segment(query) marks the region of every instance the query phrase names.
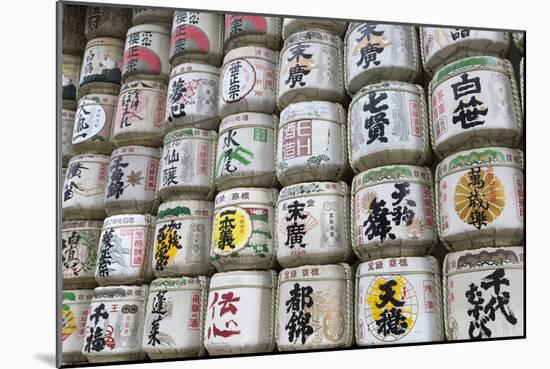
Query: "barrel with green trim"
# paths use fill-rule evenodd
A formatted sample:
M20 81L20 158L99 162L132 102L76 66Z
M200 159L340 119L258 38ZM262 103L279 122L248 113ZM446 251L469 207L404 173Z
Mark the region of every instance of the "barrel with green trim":
M352 185L352 206L351 210L352 228L352 247L360 259L364 261L381 258L408 256L423 256L429 254L437 242L436 226L434 222L434 201L432 174L429 168L417 166L399 165L394 165L370 169L354 177Z
M441 240L449 250L454 251L484 247L496 247L522 244L524 240L524 206L525 196L523 166L523 153L519 150L494 147L460 152L444 159L438 166L436 170L437 209L438 231Z
M85 343L85 337L87 336L86 325L90 310L90 305L93 294L93 289L79 289L75 290L62 290L61 321L62 355L62 364L76 364L88 362L86 358L81 351Z
M154 241L154 251L152 263L153 271L156 277L174 277L184 275L188 276L209 275L215 270L209 259L209 255L211 243L213 211L214 205L212 201L187 200L163 202L159 207L156 219L156 225Z

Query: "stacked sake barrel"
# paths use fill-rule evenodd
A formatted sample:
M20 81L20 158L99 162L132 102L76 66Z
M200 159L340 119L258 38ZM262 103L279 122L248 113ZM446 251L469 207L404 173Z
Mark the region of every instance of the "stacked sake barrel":
M435 170L435 182L437 217L437 231L441 241L449 251L443 263L443 292L445 337L449 340L474 339L519 336L524 332L523 309L524 302L523 279L524 249L524 190L523 153L518 149L523 137L523 118L519 94L511 63L506 58L510 42L510 34L503 32L423 27L421 31L421 44L423 65L426 72L432 78L428 87L428 96L432 148L440 161Z

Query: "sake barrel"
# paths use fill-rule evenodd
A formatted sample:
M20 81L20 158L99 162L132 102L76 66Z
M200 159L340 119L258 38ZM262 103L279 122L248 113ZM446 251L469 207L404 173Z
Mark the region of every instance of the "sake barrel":
M121 361L141 360L145 359L146 355L142 348L142 341L144 326L145 311L148 294L148 285L141 286L123 286L99 287L94 290L89 310L90 312L86 324L86 336L82 351L90 363L116 362Z
M123 214L109 217L104 221L99 243L95 275L96 280L100 286L120 284L139 284L146 283L153 279L151 264L153 229L154 218L150 215L130 214Z
M432 75L444 66L461 59L473 56L485 56L504 57L507 55L510 42L509 33L505 32L481 30L477 30L462 28L420 27L420 41L422 61L425 70Z
M131 25L132 11L130 8L115 7L111 6L106 7L94 6L87 6L85 26L84 33L87 39L90 40L99 37L111 37L120 39L124 39L126 32Z
M346 113L340 104L321 101L312 102L303 102L291 104L281 112L278 134L277 153L277 176L280 182L286 186L298 183L312 181L341 180L347 168L346 126L345 121Z
M277 52L261 47L248 46L228 51L225 56L219 84L219 101L218 106L221 117L241 112L257 112L271 114L276 113L276 92L275 94Z
M224 23L222 14L218 14L205 12L183 11L175 11L173 18L169 57L170 57L170 63L174 66L185 62L194 61L202 62L219 67L222 61L223 53L223 31Z
M63 279L63 288L92 288L98 286L95 277L95 273L98 245L103 222L101 221L83 220L85 221L66 221L62 223L61 242L61 267Z
M280 351L286 351L350 347L353 341L353 284L351 268L346 264L334 264L332 265L311 265L288 269L284 269L279 273L276 330L275 334L277 346Z
M152 148L141 146L126 146L115 150L112 152L108 176L105 193L105 208L108 215L112 215L128 213L155 213L160 199L156 193L159 166L159 161L161 154L161 148Z
M86 12L86 7L79 5L70 5L62 4L62 48L62 53L65 54L77 56L81 56L84 50L86 43L86 39L84 33L84 28Z
M356 306L355 329L358 346L413 343L418 342L439 342L444 340L441 278L437 259L431 256L377 259L359 264L356 276Z
M217 129L219 121L218 102L218 85L220 72L219 68L205 64L195 63L184 63L176 66L172 69L171 76L168 86L165 116L165 124L168 131L178 127L188 126L196 128L211 130Z
M69 161L75 154L71 139L72 135L73 128L75 121L75 112L71 110L66 109L62 109L61 130L61 143L62 161L62 165L65 166L67 165Z
M156 222L154 242L154 254L152 262L153 271L156 277L177 277L183 275L190 276L209 275L215 270L209 259L209 254L212 235L213 201L182 200L165 202L159 206Z
M274 334L275 305L277 286L277 275L275 271L237 271L215 274L211 277L204 330L204 345L210 356L233 354L239 354L265 352L273 351L275 347Z
M275 129L278 120L276 115L272 115L260 113L240 113L225 117L220 124L216 161L215 182L218 190L225 190L237 187L272 187L276 184L275 161L276 152Z
M96 219L100 220L105 218L104 199L105 183L109 165L110 157L105 155L93 154L73 156L69 162L64 182L62 208L64 219L83 219L85 220Z
M166 134L164 141L164 146L161 159L161 170L158 189L160 195L164 201L176 199L186 199L209 200L214 197L214 166L217 135L215 131L209 131L192 128L182 128Z
M507 60L491 57L484 56L464 59L450 64L439 70L430 84L429 93L431 132L432 147L439 156L444 157L461 150L493 146L517 147L522 140L523 124L520 99L511 63Z
M125 82L140 80L146 78L152 78L166 82L169 76L170 70L168 59L170 36L169 28L156 24L142 24L130 28L127 33L122 68L122 80Z
M430 140L427 107L423 88L418 85L394 81L387 81L380 83L366 86L355 95L351 103L348 118L348 131L349 158L350 164L355 174L375 167L393 164L403 164L422 165L428 163L431 158Z
M80 70L82 63L82 58L79 56L74 56L66 54L62 54L62 105L64 109L69 109L71 110L76 109L76 102L78 95L78 85Z
M432 175L429 168L416 166L394 165L370 169L355 176L352 185L352 207L351 211L352 247L359 258L363 261L382 258L409 256L422 256L428 254L437 243L437 234L433 219L434 209L434 199Z
M525 54L525 32L512 32L512 37L514 45L521 55L524 56Z
M73 364L84 363L87 361L81 350L85 343L86 329L86 324L89 313L89 309L93 294L93 290L80 289L78 290L62 290L61 321L62 355L62 364Z
M342 50L342 40L334 34L319 30L311 30L293 34L285 40L280 56L278 68L277 95L277 105L282 109L292 103L304 101L315 101L320 100L334 102L340 102L345 96L344 85Z
M525 335L524 318L525 295L524 288L524 247L500 247L498 248L485 248L473 250L465 250L447 254L444 263L443 287L444 291L445 334L448 340L462 340L521 336Z
M114 143L118 146L137 145L157 147L162 145L165 129L163 113L164 114L166 95L166 86L162 81L148 80L138 80L140 81L129 82L123 85L119 95L113 135Z
M88 94L79 100L75 118L71 138L74 151L78 153L84 153L89 152L106 154L110 155L114 148L112 136L116 114L116 109L118 102L118 96L106 94Z
M132 23L134 26L149 23L158 24L169 28L172 24L172 19L174 12L173 10L158 8L133 8Z
M269 17L253 15L235 14L225 14L225 36L224 38L226 50L230 50L235 48L252 45L262 46L272 50L279 50L281 41L281 35L282 19L277 17Z
M486 247L494 247L518 245L522 244L524 239L524 213L525 193L523 167L523 153L519 150L504 148L486 148L460 152L444 159L436 168L436 178L438 229L440 239L450 251L456 251Z
M202 356L204 352L202 339L207 300L207 279L203 277L192 278L187 276L177 278L163 278L154 280L150 285L143 336L143 349L152 360Z
M353 95L366 85L388 80L392 80L412 83L417 82L421 79L422 74L420 58L418 50L418 39L415 27L403 25L382 24L367 22L365 23L351 23L345 37L345 83L348 94Z
M114 95L118 95L120 89L121 75L121 67L123 56L124 42L114 38L104 37L90 40L86 45L86 49L84 53L82 68L80 69L79 92L81 96L93 93L101 93Z
M520 81L520 91L521 101L522 107L523 117L525 117L525 59L526 58L522 57L519 67Z
M219 192L215 199L212 242L210 252L210 259L212 263L219 272L233 270L270 269L274 267L276 262L276 257L275 209L277 194L277 189L251 188L235 188L230 190Z
M329 264L347 261L351 253L350 239L350 191L345 182L308 182L285 187L281 191L277 201L277 209L276 216L277 248L276 253L279 264L285 268L295 267L300 265Z
M282 36L285 40L293 34L299 32L308 31L314 29L321 29L339 36L341 38L345 34L347 26L347 22L338 21L326 19L304 18L290 18L286 17L283 19Z

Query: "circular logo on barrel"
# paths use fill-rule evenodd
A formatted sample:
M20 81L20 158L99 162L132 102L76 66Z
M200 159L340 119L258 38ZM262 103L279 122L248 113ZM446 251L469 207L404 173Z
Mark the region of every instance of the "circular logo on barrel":
M213 246L214 252L219 255L227 255L239 251L247 245L252 233L252 222L250 216L246 210L239 207L232 206L224 208L216 214L214 219Z
M495 220L500 216L505 205L505 192L502 184L499 178L493 173L492 168L485 169L478 167L469 170L460 178L455 188L454 200L456 213L461 220L479 230Z
M230 103L238 102L247 96L252 90L256 82L256 73L253 65L245 59L239 59L230 62L225 65L222 72L222 97L225 102Z
M143 46L132 46L124 53L123 62L123 68L124 74L130 74L142 72L148 73L153 75L157 75L161 73L161 61L159 57L155 52L148 48Z
M174 29L172 34L170 46L174 53L193 52L197 52L201 54L207 54L210 50L210 43L208 37L203 30L196 26L188 24L183 24Z
M106 114L105 110L97 101L89 99L85 99L80 101L79 107L76 114L72 140L72 144L77 144L93 138L103 129L106 123Z
M412 329L418 316L418 303L416 293L411 284L404 277L395 275L375 278L369 285L364 303L364 314L369 332L378 340L386 342L392 342L397 341L408 334Z

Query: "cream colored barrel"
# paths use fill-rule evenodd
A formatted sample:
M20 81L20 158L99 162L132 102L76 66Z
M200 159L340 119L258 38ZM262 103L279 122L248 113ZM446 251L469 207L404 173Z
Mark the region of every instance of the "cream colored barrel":
M93 288L97 286L95 278L95 273L98 247L103 221L98 221L85 220L83 221L66 221L62 223L61 242L61 270L63 277L63 289L78 288Z
M223 58L224 40L223 42L224 18L223 14L217 14L204 12L184 11L176 11L173 18L169 57L170 57L170 63L175 66L185 62L204 62L219 67Z
M139 284L146 283L153 279L153 275L151 265L154 217L150 215L132 214L124 214L109 217L105 219L102 230L98 250L95 274L96 281L102 286L120 284Z
M519 150L494 147L490 148L463 151L445 158L436 168L436 177L438 233L441 240L450 251L456 251L486 247L495 247L519 245L524 242L525 192L523 165L523 153Z
M275 162L276 150L275 129L278 120L276 115L257 113L240 113L226 117L221 121L217 146L215 181L218 190L225 190L237 187L262 187L267 188L272 187L276 184Z
M87 335L86 324L90 311L90 305L92 298L93 290L89 289L84 289L72 290L64 289L62 293L61 317L62 359L63 364L70 364L87 363L86 357L82 354L81 350L85 343L85 338Z
M266 271L235 271L215 274L211 277L204 330L204 345L210 356L250 353L269 352L275 349L274 334L275 304L277 289L277 275L274 270Z
M159 161L161 154L161 148L152 148L141 146L126 146L115 150L112 152L108 176L105 193L105 208L108 215L112 215L128 213L152 213L156 212L160 198L156 192L159 168Z
M268 48L274 50L280 50L281 35L282 19L277 17L268 17L252 15L230 14L225 14L224 38L226 51L240 47L254 45Z
M62 166L67 166L69 161L74 155L75 153L71 138L72 138L72 133L75 121L75 111L70 110L66 109L62 109L61 130L61 146L62 162Z
M82 353L90 363L97 363L142 360L147 356L142 348L142 340L144 328L145 309L148 296L148 285L141 286L123 286L99 287L94 290L86 326L86 335L85 342L82 348Z
M197 63L184 63L176 66L172 69L171 76L168 86L165 115L164 116L166 128L169 131L175 128L184 127L190 127L209 130L216 130L220 120L218 106L218 87L220 72L219 68L205 64Z
M344 54L346 71L345 73L346 79L345 83L348 94L353 95L359 91L363 86L389 80L413 83L418 82L422 74L420 57L418 51L418 38L416 29L412 26L368 23L350 23L345 38L345 50Z
M444 291L445 332L447 340L474 340L490 338L513 337L525 336L524 308L525 304L524 277L524 247L512 247L486 248L449 253L445 258L444 263L443 287Z
M187 277L167 278L156 279L150 284L142 342L144 350L152 360L202 356L204 352L202 339L205 315L207 306L207 294L208 280L204 277L191 278Z
M217 135L215 131L209 131L192 128L183 128L168 133L164 139L164 146L161 161L161 170L158 191L164 201L179 199L211 200L214 195L214 167Z
M431 158L429 127L426 101L423 87L403 82L387 81L380 83L366 86L355 95L350 105L348 120L348 135L349 157L350 164L355 173L379 166L394 164L403 164L420 165L427 164Z
M218 271L264 269L270 269L274 267L276 262L276 235L274 227L275 221L275 206L277 199L277 190L260 188L235 188L230 190L219 192L215 200L215 206L213 222L212 243L210 254L210 260Z
M356 339L359 346L414 343L419 342L440 342L444 340L441 277L437 260L432 256L379 259L362 263L358 267L356 277Z
M277 203L275 230L277 234L277 259L280 265L287 268L303 265L324 264L330 264L347 261L351 253L350 234L350 191L345 182L308 182L285 187L281 190Z
M209 259L212 234L213 210L214 205L212 201L184 200L178 201L167 201L160 205L156 219L156 224L154 242L154 253L152 261L153 271L156 277L177 277L183 275L190 276L209 275L215 270Z
M300 18L290 18L286 17L283 19L282 34L283 39L285 40L293 34L299 32L315 29L325 30L342 38L345 34L348 23L340 21L334 21L326 19L320 19L308 18L304 19Z
M354 309L353 294L353 282L351 268L346 264L334 264L332 265L311 265L288 269L283 269L279 274L279 282L277 305L276 336L277 347L281 351L288 351L350 347L353 342L353 313Z
M123 82L127 82L150 78L166 82L168 79L170 71L170 66L168 60L170 37L170 32L169 28L156 24L143 24L132 27L127 31L124 55L122 66L122 78Z
M510 41L510 36L508 32L491 31L460 28L420 27L420 36L422 61L425 70L431 75L435 74L444 66L461 59L474 56L491 56L505 58L508 52Z
M351 211L352 229L352 246L358 257L363 261L381 258L409 256L423 256L430 253L437 242L437 234L435 222L433 183L431 171L426 167L398 165L370 169L354 177L352 185L352 207Z
M492 57L482 56L459 60L442 68L435 76L429 86L429 110L431 126L432 145L436 153L441 157L447 156L458 151L469 149L494 146L517 147L522 140L523 130L523 119L521 109L521 103L511 63L506 60Z
M79 91L81 96L93 93L101 93L105 94L118 95L120 90L121 76L121 67L123 58L124 46L124 41L115 38L105 37L89 40L83 57L82 66L80 70Z
M315 101L319 100L333 102L341 102L345 96L344 85L344 78L342 52L343 48L341 39L336 35L320 30L311 30L295 33L285 40L279 59L277 85L277 104L280 110L291 104L303 101Z

